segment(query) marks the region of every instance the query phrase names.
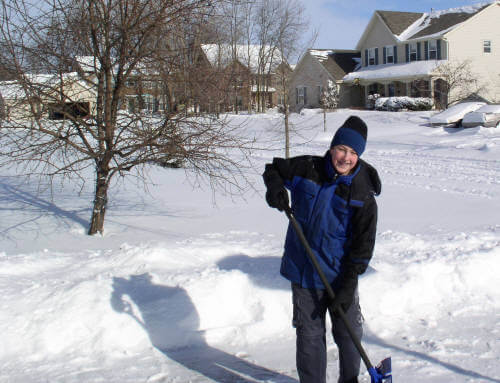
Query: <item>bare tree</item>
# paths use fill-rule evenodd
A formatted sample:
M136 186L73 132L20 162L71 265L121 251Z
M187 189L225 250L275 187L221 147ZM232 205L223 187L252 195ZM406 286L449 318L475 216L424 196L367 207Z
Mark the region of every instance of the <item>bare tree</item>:
M445 109L450 105L469 98L478 97L478 94L484 89L484 85L480 83L478 75L473 71L470 59L460 61L450 61L440 65L433 74L439 78L435 82L434 89L440 104Z
M329 110L335 109L338 107L340 98L339 87L334 81L328 79L328 84L326 88L322 92L320 96L320 104L323 110L324 124L324 130L326 133L326 111Z
M0 37L4 46L0 62L8 62L14 73L12 85L22 94L22 106L0 127L0 166L23 165L26 174L65 178L85 182L85 171L91 167L95 175L95 195L88 234L103 233L110 181L117 175L132 174L142 176L147 165L153 162L165 164L182 163L200 177L207 176L212 186L222 185L231 190L240 188L238 173L243 166L238 159L243 158L252 141L246 142L222 120L179 113L179 106L182 102L186 111L195 98L197 57L193 49L194 38L213 10L215 1L192 0L0 0ZM146 117L141 109L152 104L162 113L155 118ZM138 108L130 113L120 113L124 105L134 106L136 100ZM142 94L146 87L150 93Z
M280 64L277 71L280 86L281 102L283 106L285 138L285 155L287 159L290 155L290 130L291 130L289 118L289 82L292 71L290 67L289 63L296 61L301 54L309 47L312 46L316 38L316 32L312 31L311 35L304 38L309 28L309 20L305 18L304 8L300 0L274 0L276 9L276 29L273 37L275 46L277 47L280 53Z

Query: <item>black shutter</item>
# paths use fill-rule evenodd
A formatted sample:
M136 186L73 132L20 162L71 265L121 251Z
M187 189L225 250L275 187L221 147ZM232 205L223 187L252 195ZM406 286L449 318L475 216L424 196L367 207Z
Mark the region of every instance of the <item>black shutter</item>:
M425 60L429 60L429 43L430 42L426 41L424 43L424 58Z
M368 66L369 62L368 64L368 49L365 49L365 66Z
M298 105L299 91L298 87L296 87L296 105Z
M417 42L417 60L421 60L422 59L421 56L421 43L419 42Z
M395 45L393 49L394 49L394 63L397 63L398 62L397 57L397 45Z
M440 60L441 60L442 57L441 52L441 40L439 40L441 39L437 40L437 59Z
M308 104L307 103L307 87L302 88L304 89L304 105Z
M386 61L386 47L383 47L383 62L384 64L388 63Z
M379 64L378 53L378 48L375 48L375 65L378 65Z
M406 63L407 62L411 61L408 59L410 59L409 54L410 49L409 44L405 44L406 59Z

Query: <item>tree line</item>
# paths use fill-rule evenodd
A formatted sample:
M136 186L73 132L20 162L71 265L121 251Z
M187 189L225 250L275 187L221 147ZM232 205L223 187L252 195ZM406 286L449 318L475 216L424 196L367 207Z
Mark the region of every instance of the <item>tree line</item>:
M219 115L230 104L241 108L239 88L243 82L251 84L246 108L262 111L266 108L265 96L271 71L275 72L283 93L281 102L287 107L286 83L289 73L286 69L290 59L299 53L297 42L308 26L302 15L302 4L297 0L261 0L255 1L211 0L0 0L0 91L3 107L13 109L12 115L5 113L0 129L0 166L16 166L23 174L51 180L61 178L86 184L88 169L92 170L95 189L88 234L103 233L110 183L118 176L144 176L151 163L166 166L182 166L195 176L207 179L213 188L221 187L230 192L241 191L244 170L255 143ZM219 60L216 65L208 65L199 47L203 44L229 48L230 62ZM243 63L237 60L238 49L254 47L260 48L256 62ZM255 65L253 74L241 69ZM245 81L243 76L253 76Z

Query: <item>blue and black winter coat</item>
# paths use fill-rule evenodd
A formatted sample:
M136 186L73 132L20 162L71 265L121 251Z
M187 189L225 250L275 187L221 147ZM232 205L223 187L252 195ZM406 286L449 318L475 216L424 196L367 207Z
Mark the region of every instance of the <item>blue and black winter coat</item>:
M357 284L358 275L365 271L372 256L375 242L377 219L377 206L374 196L380 194L381 183L376 169L364 161L360 159L352 174L345 176L339 175L334 171L329 150L323 157L315 156L301 156L288 159L274 158L272 164L267 164L263 176L267 188L280 188L284 186L290 190L292 210L301 227L327 278L335 290L346 287L354 289ZM292 282L296 283L305 288L325 288L310 261L293 227L289 225L286 237L284 255L282 259L281 274Z

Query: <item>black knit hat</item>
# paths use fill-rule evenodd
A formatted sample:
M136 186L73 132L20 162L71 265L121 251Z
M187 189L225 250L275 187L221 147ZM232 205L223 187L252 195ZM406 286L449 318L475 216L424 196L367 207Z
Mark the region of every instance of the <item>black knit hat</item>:
M356 116L350 116L344 123L337 131L334 136L332 140L330 148L332 148L337 145L345 145L350 147L355 150L359 157L364 152L366 144L367 136L367 126L363 120Z

